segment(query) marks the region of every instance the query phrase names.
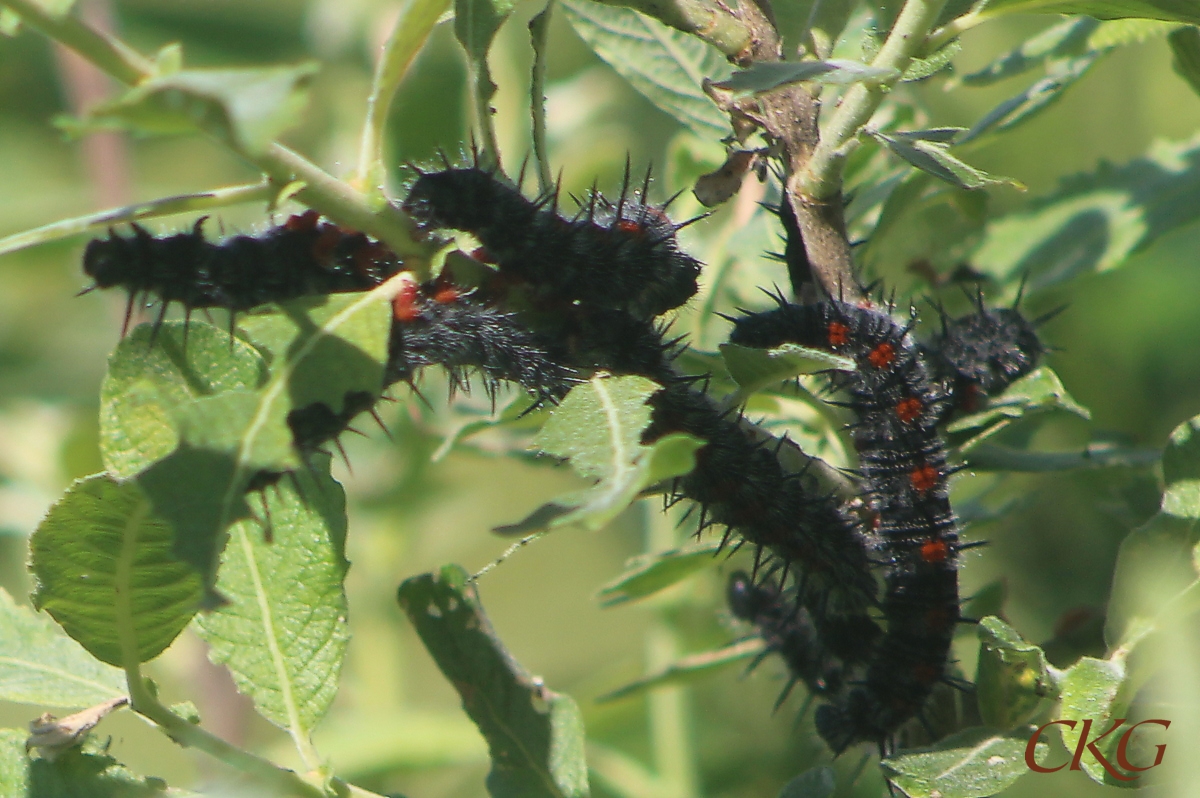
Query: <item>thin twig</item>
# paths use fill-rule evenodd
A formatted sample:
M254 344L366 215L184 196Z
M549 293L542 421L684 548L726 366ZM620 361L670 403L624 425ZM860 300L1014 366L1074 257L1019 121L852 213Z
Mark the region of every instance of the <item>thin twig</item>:
M555 0L548 0L546 7L530 21L529 26L534 57L531 80L531 113L534 156L537 168L539 191L543 195L550 191L553 184L553 179L549 161L546 137L545 87L547 67L548 34L550 18Z

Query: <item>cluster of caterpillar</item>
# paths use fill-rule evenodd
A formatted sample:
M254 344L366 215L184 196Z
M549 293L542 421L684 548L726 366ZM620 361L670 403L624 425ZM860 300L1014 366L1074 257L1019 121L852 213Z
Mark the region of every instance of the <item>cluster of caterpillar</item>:
M844 616L870 643L854 652L824 634L819 616L797 611L787 618L749 613L730 587L732 614L755 624L772 649L781 651L794 679L804 681L826 703L816 711L817 731L836 754L857 742L874 742L884 750L901 725L918 715L934 686L947 678L948 653L959 617L958 553L973 544L963 544L948 495L949 464L938 425L957 409L973 409L980 398L997 392L1033 368L1044 350L1034 329L1040 321L1027 321L1016 308L990 309L977 297L977 312L954 320L939 308L943 328L927 346L917 345L911 333L917 317L899 323L887 310L830 299L805 305L792 304L779 297L776 309L735 318L730 343L770 349L789 343L830 351L853 359L855 369L834 373L832 387L847 394L846 405L857 417L850 430L858 458L863 501L868 511L862 534L872 562L883 568L884 592L877 607L885 626L881 629L866 610L852 620ZM843 677L840 689L813 688L812 669L830 670L829 655L836 656ZM789 262L803 252L794 222L781 209L788 245L784 257L793 275L804 271ZM770 606L779 590L768 583L757 596L757 605Z
M395 297L384 385L412 381L425 366L445 367L454 390L476 372L490 393L503 381L520 385L540 403L559 401L581 377L597 370L645 376L660 383L644 442L685 431L705 441L692 472L669 485L668 502L691 500L699 509L699 531L724 525L723 542L754 549L754 573L735 573L728 595L735 615L752 624L789 665L794 678L826 702L817 715L818 731L836 753L861 740L882 744L918 712L933 684L943 677L958 610L957 555L964 547L946 494L950 468L936 427L954 408L965 407L1030 370L1042 350L1032 326L1015 309L987 310L957 320L942 316L942 331L924 348L889 313L830 300L737 318L731 342L764 348L791 342L851 356L858 367L834 380L859 418L852 433L860 461L861 498L856 508L818 485L807 469L788 468L779 450L790 443L765 438L706 394L705 378L680 374L672 362L679 348L656 317L683 304L696 292L700 263L677 247L678 225L647 199L649 175L639 190L626 178L615 203L592 190L569 217L558 210L558 190L530 201L500 175L476 165L418 172L402 206L429 236L450 229L471 233L483 246L476 259L495 265L469 292L444 278L405 286ZM367 237L337 227L308 212L262 234L208 243L199 230L156 239L137 226L132 239L115 235L89 243L83 265L97 287L124 286L131 298L153 296L186 309L218 307L236 311L297 296L368 290L404 268L397 258ZM347 396L339 413L320 403L293 411L287 420L302 454L335 442L356 415L371 409L376 396L363 392ZM803 245L789 235L785 257L794 280L804 277Z

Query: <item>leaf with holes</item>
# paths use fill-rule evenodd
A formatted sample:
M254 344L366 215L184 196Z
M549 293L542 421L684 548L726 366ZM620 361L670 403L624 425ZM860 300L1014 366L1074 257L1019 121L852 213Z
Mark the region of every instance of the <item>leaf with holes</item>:
M153 659L173 641L200 607L202 591L199 575L172 555L172 530L154 514L149 500L135 482L119 483L103 473L77 481L51 509L30 540L31 568L36 584L32 598L35 607L48 611L70 636L101 661L120 667Z
M247 521L233 526L224 555L217 587L230 601L224 606L197 619L197 628L210 646L210 659L228 667L240 691L253 699L260 714L289 733L301 748L335 696L348 637L347 606L343 585L348 565L343 552L346 527L344 495L340 485L327 475L327 463L320 463L312 472L304 471L263 491L261 517L273 532L273 542L266 541L261 524Z
M48 618L17 605L6 591L0 588L0 700L54 707L84 707L122 696L126 690L123 672L99 662L68 637Z
M990 726L1004 731L1030 721L1044 698L1053 696L1056 691L1056 679L1042 649L1024 640L1015 630L996 617L986 617L979 624L980 651L976 681L976 693L981 719Z
M575 31L596 53L642 95L705 140L715 140L730 135L729 119L701 89L704 79L719 80L729 75L730 70L723 56L716 50L695 37L670 28L657 21L627 8L620 8L586 0L560 0L564 15Z
M640 444L641 433L649 425L651 410L645 401L660 388L652 381L636 376L614 377L597 376L588 383L574 387L536 437L535 445L544 452L556 457L569 459L574 470L582 476L597 481L590 489L561 496L540 507L520 522L496 528L497 533L508 535L524 534L575 523L590 529L600 529L631 503L643 489L662 480L688 473L694 465L694 452L704 444L696 438L682 434L667 435L650 446Z
M107 744L93 738L84 742L82 746L67 749L51 760L44 757L30 758L25 748L26 732L13 729L0 729L0 795L8 797L41 798L160 798L167 796L182 798L196 794L177 790L167 790L167 786L160 778L137 776L107 753Z
M584 756L584 730L577 704L567 695L556 693L525 671L499 641L464 570L457 566L446 566L437 574L424 574L405 581L399 589L399 602L440 669L462 697L463 708L488 742L492 764L486 787L493 798L574 798L588 795L587 768Z

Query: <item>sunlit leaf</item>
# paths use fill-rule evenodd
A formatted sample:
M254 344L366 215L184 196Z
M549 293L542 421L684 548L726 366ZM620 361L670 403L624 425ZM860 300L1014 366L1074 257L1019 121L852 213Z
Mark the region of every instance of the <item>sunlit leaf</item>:
M1065 746L1073 752L1079 746L1081 736L1085 735L1090 743L1111 725L1120 689L1126 676L1125 664L1118 660L1100 660L1084 656L1076 664L1066 671L1062 681L1062 692L1059 717L1064 720L1077 722L1074 727L1058 725ZM1121 783L1109 775L1104 767L1090 753L1082 758L1080 763L1084 771L1095 781L1102 783ZM1096 745L1109 762L1115 761L1113 754L1120 738L1119 732L1107 736Z
M229 603L197 620L201 635L209 643L211 660L228 667L240 692L253 698L258 712L302 742L325 713L335 696L349 633L347 623L348 609L343 585L348 565L344 555L346 524L344 495L340 486L319 466L313 473L302 471L263 492L262 522L244 521L232 527L222 561L217 587ZM263 523L271 525L273 541L264 540Z
M1041 704L1043 698L1053 697L1055 681L1045 655L1040 648L1024 640L1015 630L996 617L986 617L979 624L980 651L976 682L976 694L981 718L985 724L998 729L1007 730L1031 720Z
M50 613L75 640L101 661L117 666L146 661L159 655L176 637L200 607L202 593L199 575L172 555L172 529L153 514L150 502L135 482L119 483L103 473L76 482L51 510L30 540L31 567L36 583L33 605Z

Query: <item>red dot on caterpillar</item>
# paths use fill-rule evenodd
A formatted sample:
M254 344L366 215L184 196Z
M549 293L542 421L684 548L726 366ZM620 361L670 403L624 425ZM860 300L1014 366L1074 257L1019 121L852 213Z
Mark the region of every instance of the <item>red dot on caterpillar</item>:
M849 329L846 324L839 322L830 322L828 325L828 339L831 346L837 347L846 345L849 341Z
M417 319L421 312L418 302L419 288L415 282L407 282L400 290L392 300L393 316L396 321L403 323L409 323Z
M910 423L919 417L923 410L923 405L921 401L913 396L900 401L895 408L896 414L903 422Z
M927 563L939 563L945 561L949 553L949 548L945 541L937 538L927 540L923 543L920 550L922 559Z
M450 304L456 301L462 296L462 292L455 286L451 284L447 284L437 287L433 294L434 301L440 304Z
M895 347L889 342L883 342L873 349L868 355L868 359L872 366L882 369L890 365L895 360Z
M939 477L939 473L937 469L930 465L925 465L913 470L910 474L910 480L915 490L921 493L927 492L937 485Z
M310 209L300 214L290 216L283 224L286 229L291 231L314 230L317 226L320 215L317 211Z

